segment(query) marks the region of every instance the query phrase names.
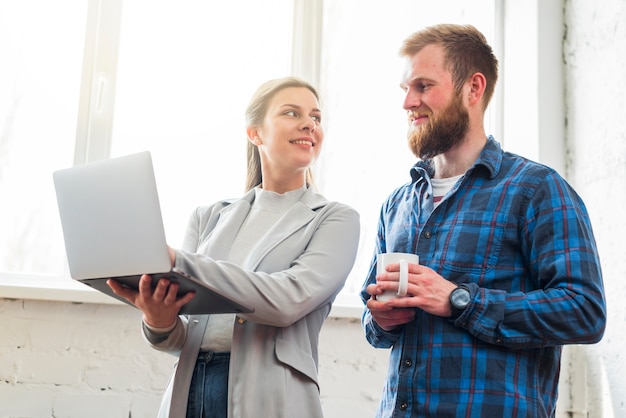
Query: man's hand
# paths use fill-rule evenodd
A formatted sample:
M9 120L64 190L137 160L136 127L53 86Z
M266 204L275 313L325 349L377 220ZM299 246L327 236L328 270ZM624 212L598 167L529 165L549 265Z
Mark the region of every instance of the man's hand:
M414 317L413 309L401 309L405 308L417 308L434 315L448 317L452 314L449 300L450 294L458 285L447 280L430 268L419 264L408 264L408 281L407 296L395 298L385 302L376 301L375 296L381 294L386 290L397 291L399 278L399 263L387 265L385 273L377 275L377 283L369 285L366 290L373 297L366 304L376 322L386 331L411 321Z
M378 301L374 298L370 298L366 305L377 324L386 331L390 331L413 320L415 316L415 309L400 309L394 308L389 305L390 302L384 302ZM377 284L372 284L367 287L368 293L377 292Z

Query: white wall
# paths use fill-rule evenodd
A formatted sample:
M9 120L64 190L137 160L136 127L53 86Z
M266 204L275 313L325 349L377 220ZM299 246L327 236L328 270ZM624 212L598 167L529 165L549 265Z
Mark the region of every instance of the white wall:
M626 317L626 250L621 238L626 236L626 98L626 0L605 0L601 6L586 0L565 0L566 33L563 56L565 62L567 106L567 176L585 200L592 218L603 264L609 314L608 328L604 339L597 345L572 347L565 352L560 416L599 418L626 417L626 369L624 325ZM82 417L153 417L173 361L172 357L150 350L139 337L139 312L126 306L0 299L0 417ZM321 335L320 372L324 407L328 418L373 416L378 400L387 362L387 351L373 349L365 344L358 320L332 318L326 324ZM576 390L568 391L570 380Z
M161 396L174 362L174 357L151 349L140 339L140 312L126 305L92 304L0 299L0 418L86 418L146 418L155 416ZM320 358L320 374L323 407L327 418L363 417L374 416L387 366L387 351L374 349L366 343L358 319L331 318L326 322L321 335Z
M563 367L576 366L587 360L586 368L577 372L586 374L587 385L581 385L586 397L580 393L574 400L581 414L589 413L589 417L626 417L626 359L624 355L626 344L625 326L626 314L626 246L623 241L626 231L626 16L626 0L606 0L600 3L583 0L567 0L565 9L566 35L563 56L566 66L568 178L584 199L589 210L600 252L607 297L608 313L608 326L603 340L597 345L580 347L573 362Z
M140 319L139 312L127 306L20 300L0 300L1 329L0 344L0 417L43 417L151 417L155 415L160 393L164 387L172 362L171 357L147 348L141 340L138 326Z

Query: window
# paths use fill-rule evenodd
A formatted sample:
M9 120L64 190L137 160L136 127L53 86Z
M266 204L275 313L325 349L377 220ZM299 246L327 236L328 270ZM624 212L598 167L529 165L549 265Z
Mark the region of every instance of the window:
M0 52L5 58L0 73L0 297L8 294L1 285L25 278L44 277L48 288L72 287L65 265L65 257L51 177L52 171L78 163L148 149L152 151L168 241L175 247L181 242L188 216L196 205L242 194L245 174L245 131L243 113L252 92L264 80L293 73L304 77L319 85L323 102L326 137L325 148L314 172L319 188L329 199L345 201L361 213L362 237L357 262L338 303L359 305L358 293L371 259L380 204L391 190L408 179L408 171L414 160L405 143L406 128L399 83L400 69L397 53L401 40L420 27L441 22L472 23L485 33L500 59L502 73L507 61L497 49L504 44L503 23L513 11L519 22L536 23L539 4L503 11L498 0L450 0L435 2L364 0L242 0L237 2L119 0L60 1L26 0L0 3ZM507 51L535 54L538 43L513 42L515 33L507 32ZM500 102L496 96L487 121L492 133L501 130ZM514 126L519 136L526 126ZM519 18L529 8L529 17ZM532 101L523 108L534 109Z
M34 296L43 299L51 288L92 291L69 280L51 172L71 165L147 149L153 152L168 237L173 246L179 243L193 206L242 192L245 175L245 130L243 126L243 110L254 89L262 80L289 74L293 8L292 0L243 1L235 2L115 0L63 1L26 0L0 3L0 52L5 59L0 69L0 223L0 284L44 288ZM0 296L19 297L19 292L0 290ZM67 298L84 298L74 293Z
M361 240L357 261L338 301L348 304L362 303L356 297L368 271L373 253L380 207L387 195L395 188L409 180L409 170L416 160L406 144L406 115L402 108L403 93L399 86L402 67L398 55L401 42L410 34L422 27L443 22L472 24L482 31L493 45L495 29L495 2L454 0L427 3L408 0L385 2L354 0L325 0L324 5L320 83L323 90L326 131L325 147L316 172L321 189L329 199L344 201L357 209L361 216Z
M249 0L233 2L127 0L123 2L110 155L117 156L145 150L152 152L168 242L175 247L180 245L190 213L198 205L241 195L245 186L246 148L247 140L244 123L245 108L256 87L265 80L289 74L293 9L292 0Z
M0 3L0 54L3 58L0 70L0 272L16 274L35 275L42 274L60 276L65 272L65 256L50 173L56 168L71 165L74 151L85 29L86 3L68 0L49 1L21 0Z

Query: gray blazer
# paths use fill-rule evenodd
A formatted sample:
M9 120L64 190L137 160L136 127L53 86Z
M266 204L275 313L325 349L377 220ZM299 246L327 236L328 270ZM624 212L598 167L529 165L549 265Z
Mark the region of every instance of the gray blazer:
M360 232L359 215L355 210L343 204L329 201L309 188L302 197L258 243L242 266L223 261L254 200L254 190L237 200L219 202L209 207L199 207L191 217L182 250L177 251L176 266L207 282L225 294L239 299L255 309L255 313L236 316L230 363L228 418L273 417L322 417L317 374L319 332L336 296L343 286L356 258ZM184 417L190 381L209 315L193 315L188 317L180 316L174 330L164 340L143 327L145 339L155 348L180 357L177 366L164 395L159 417Z

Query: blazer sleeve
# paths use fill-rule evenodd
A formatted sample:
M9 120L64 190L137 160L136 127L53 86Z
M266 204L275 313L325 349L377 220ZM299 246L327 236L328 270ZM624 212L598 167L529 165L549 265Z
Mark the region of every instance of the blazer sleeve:
M353 208L340 203L332 202L316 210L313 220L278 243L269 251L254 269L245 269L230 262L213 259L209 256L183 250L177 251L176 266L208 283L226 295L237 299L254 308L254 313L245 315L246 318L262 324L280 327L289 326L321 306L332 302L343 286L354 264L358 247L360 231L359 215Z

